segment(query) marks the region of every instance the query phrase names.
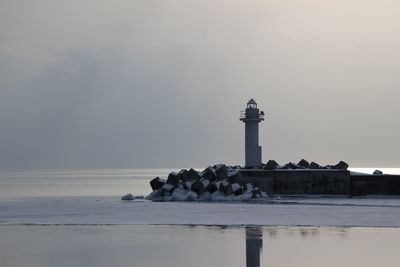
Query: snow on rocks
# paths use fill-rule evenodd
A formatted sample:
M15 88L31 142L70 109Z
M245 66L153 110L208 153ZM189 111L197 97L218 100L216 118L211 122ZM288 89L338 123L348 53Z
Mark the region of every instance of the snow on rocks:
M295 163L290 162L284 165L279 165L276 161L272 160L270 160L265 164L261 164L263 165L259 168L266 170L293 169L319 169L338 170L347 170L349 166L346 162L342 161L341 161L335 165L330 165L322 166L314 162L309 163L309 162L304 159L301 159L297 164Z
M239 179L241 175L239 166L227 166L222 163L217 165L208 167L201 172L198 172L193 169L187 170L182 170L177 173L173 172L168 175L167 181L161 179L157 177L150 181L153 192L145 198L156 201L245 201L254 200L263 201L268 200L267 194L250 183L245 184L241 184Z
M121 200L125 200L130 201L135 199L133 195L130 193L128 194L127 194L121 197Z
M235 184L231 184L232 190L233 193L238 192L241 188L241 186L237 183L233 183Z

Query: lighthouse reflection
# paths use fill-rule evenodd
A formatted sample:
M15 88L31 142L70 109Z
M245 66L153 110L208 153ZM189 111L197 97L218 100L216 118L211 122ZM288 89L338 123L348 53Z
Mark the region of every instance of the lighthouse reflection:
M246 267L260 267L260 256L262 248L262 227L258 227L254 226L256 227L246 227Z

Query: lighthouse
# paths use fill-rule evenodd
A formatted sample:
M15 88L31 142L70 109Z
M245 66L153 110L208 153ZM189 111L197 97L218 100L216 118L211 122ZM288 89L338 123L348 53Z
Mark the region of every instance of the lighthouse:
M264 120L264 112L259 110L256 103L254 99L250 99L245 110L241 112L240 120L245 123L245 167L254 167L261 166L262 159L261 154L261 146L259 146L259 123Z

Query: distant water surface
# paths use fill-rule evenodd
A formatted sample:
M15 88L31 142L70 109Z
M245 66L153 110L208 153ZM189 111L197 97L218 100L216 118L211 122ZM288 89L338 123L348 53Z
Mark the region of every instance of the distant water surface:
M153 178L158 176L165 178L172 169L94 169L92 170L55 170L33 171L0 171L0 201L6 201L13 198L30 197L82 196L120 196L128 192L132 192L138 195L145 195L150 193L151 189L148 182Z
M33 171L0 171L0 201L8 201L12 199L26 197L86 196L120 196L129 192L139 195L146 195L152 192L148 182L153 178L158 176L165 179L170 171L177 171L177 169L171 168L169 169L116 169L72 170L55 170ZM376 169L378 169L388 174L400 174L400 168L352 168L351 171L367 173L371 173Z

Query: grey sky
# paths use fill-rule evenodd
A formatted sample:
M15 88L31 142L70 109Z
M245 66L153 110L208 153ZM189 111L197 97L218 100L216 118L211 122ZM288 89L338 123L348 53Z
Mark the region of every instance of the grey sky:
M239 113L249 98L254 97L268 116L259 129L264 161L271 158L283 163L304 158L326 164L344 160L354 167L372 166L396 167L400 165L399 149L400 79L400 4L396 1L376 0L300 1L199 1L183 0L144 1L0 0L0 169L60 168L202 167L215 163L244 164L244 125L239 120Z

